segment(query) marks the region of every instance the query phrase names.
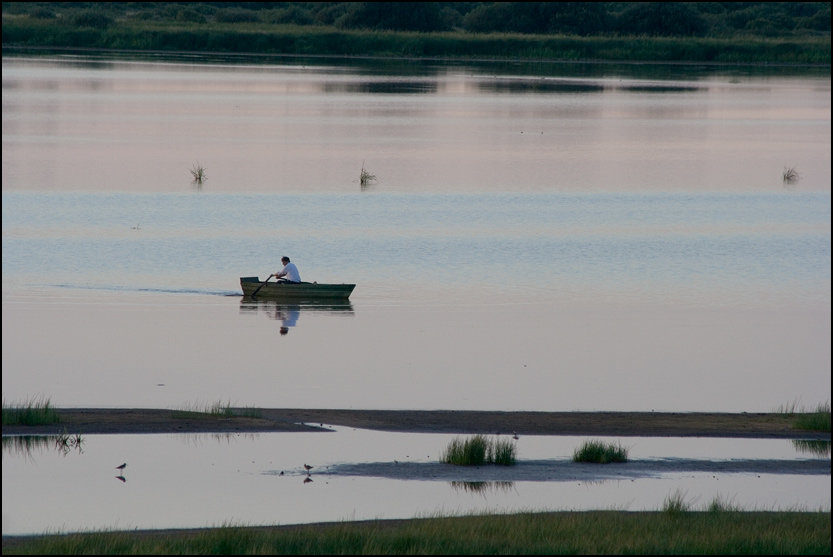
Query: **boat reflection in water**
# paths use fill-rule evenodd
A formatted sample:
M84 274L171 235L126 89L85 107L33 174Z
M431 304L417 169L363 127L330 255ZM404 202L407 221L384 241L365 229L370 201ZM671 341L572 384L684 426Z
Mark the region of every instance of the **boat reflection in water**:
M264 299L243 296L240 303L240 314L253 314L264 313L267 317L281 322L280 335L287 335L290 328L296 326L302 311L311 312L320 312L349 315L353 315L353 306L348 300L294 300L290 302L278 300Z

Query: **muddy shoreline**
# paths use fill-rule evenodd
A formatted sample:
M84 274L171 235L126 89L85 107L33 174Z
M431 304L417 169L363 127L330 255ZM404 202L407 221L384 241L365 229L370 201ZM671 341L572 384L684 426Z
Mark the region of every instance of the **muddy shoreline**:
M780 413L712 413L622 412L532 412L421 410L285 409L258 409L254 418L243 414L254 414L250 409L236 409L233 416L219 416L166 409L56 409L61 421L57 424L45 426L3 426L3 435L86 434L101 434L326 431L330 425L393 432L483 434L558 435L768 438L799 439L830 439L830 433L799 430L793 424L793 417Z

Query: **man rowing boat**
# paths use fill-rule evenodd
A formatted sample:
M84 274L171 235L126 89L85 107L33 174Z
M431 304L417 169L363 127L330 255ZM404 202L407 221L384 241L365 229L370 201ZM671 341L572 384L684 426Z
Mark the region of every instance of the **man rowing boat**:
M283 278L286 282L299 283L301 282L300 274L295 264L291 262L289 257L284 256L280 259L284 266L282 270L271 275L278 279Z

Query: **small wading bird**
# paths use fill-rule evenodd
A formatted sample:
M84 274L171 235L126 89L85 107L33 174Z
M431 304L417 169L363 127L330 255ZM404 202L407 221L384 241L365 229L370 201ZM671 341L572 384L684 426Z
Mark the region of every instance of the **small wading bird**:
M310 472L310 471L313 467L307 464L303 464L304 468L309 476Z
M128 464L124 463L116 467L121 473L123 473L127 465Z

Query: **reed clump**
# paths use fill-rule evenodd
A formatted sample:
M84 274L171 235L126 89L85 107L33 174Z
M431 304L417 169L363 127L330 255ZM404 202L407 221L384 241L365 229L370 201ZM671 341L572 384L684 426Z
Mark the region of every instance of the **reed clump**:
M476 435L467 439L454 438L441 455L441 462L448 464L467 466L475 466L487 464L493 464L506 466L516 464L516 447L513 442L496 438L491 439L483 435Z
M190 171L193 178L193 182L197 184L202 184L206 178L206 172L204 167L198 162L195 162Z
M797 428L805 430L814 431L831 432L831 409L829 403L818 405L814 411L796 414L794 423Z
M367 171L365 167L363 162L360 174L360 185L363 187L371 184L376 181L376 176Z
M795 167L785 167L782 174L782 179L785 184L790 184L794 183L800 179L800 175Z
M685 494L681 490L677 490L667 496L663 502L662 511L673 516L692 511L692 505L685 498Z
M718 494L706 507L706 511L712 513L742 512L743 512L741 507L722 496Z
M50 399L41 397L35 397L21 404L8 406L3 400L2 413L2 423L4 426L9 425L48 425L55 424L60 422L60 418L57 412L51 405Z
M663 502L662 511L671 516L677 516L686 513L698 512L691 501L687 500L684 492L678 489L667 496ZM705 507L705 512L711 513L716 515L722 513L737 513L744 512L741 507L735 504L718 494Z
M796 401L787 405L783 405L776 409L776 412L786 415L792 419L794 427L808 431L831 432L831 410L830 403L828 402L818 404L814 410L808 410L801 406Z
M573 458L573 462L596 463L618 463L627 462L628 458L628 453L627 449L618 444L606 443L599 441L592 440L586 442L580 447L574 451Z

